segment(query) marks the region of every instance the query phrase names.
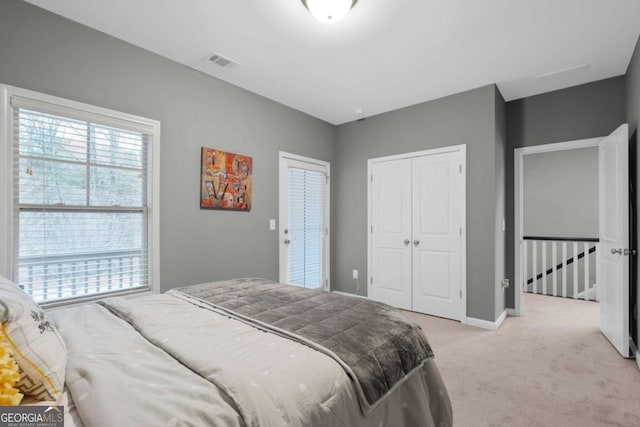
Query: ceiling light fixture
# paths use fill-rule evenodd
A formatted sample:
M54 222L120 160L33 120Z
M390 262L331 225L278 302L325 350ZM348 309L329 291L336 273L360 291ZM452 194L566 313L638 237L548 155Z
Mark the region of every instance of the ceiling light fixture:
M323 23L335 23L343 19L358 1L359 0L302 0L303 5L308 9L315 19Z

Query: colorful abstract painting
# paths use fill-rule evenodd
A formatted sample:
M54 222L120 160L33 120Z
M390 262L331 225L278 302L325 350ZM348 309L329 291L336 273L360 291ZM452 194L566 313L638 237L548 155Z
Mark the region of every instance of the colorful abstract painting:
M200 205L201 209L217 209L250 211L251 207L252 175L252 158L248 156L202 147L201 156L201 188Z

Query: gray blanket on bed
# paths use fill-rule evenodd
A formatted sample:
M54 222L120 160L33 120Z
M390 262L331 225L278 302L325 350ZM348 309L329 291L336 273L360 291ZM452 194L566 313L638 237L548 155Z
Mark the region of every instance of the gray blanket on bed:
M301 341L334 357L345 369L355 383L362 400L363 412L368 413L376 407L395 385L400 383L410 372L433 357L433 353L420 327L390 306L372 301L282 284L262 279L236 279L184 287L168 291L173 294L193 298L222 310L246 321Z

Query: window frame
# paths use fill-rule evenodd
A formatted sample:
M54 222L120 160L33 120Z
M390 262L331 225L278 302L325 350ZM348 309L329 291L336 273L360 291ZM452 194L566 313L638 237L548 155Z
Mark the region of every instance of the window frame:
M11 104L12 98L17 97L23 102L32 102L39 106L45 106L46 112L59 115L142 132L148 135L148 166L151 170L148 193L151 197L151 203L147 206L149 250L149 265L148 269L149 289L127 289L58 300L40 303L43 307L48 308L79 304L103 298L107 296L149 293L159 293L160 289L159 198L160 168L160 122L155 120L33 91L0 83L0 275L13 280L15 268L14 264L15 242L13 230L15 201L13 196L14 186L13 161L14 157L13 142L13 114L14 108Z

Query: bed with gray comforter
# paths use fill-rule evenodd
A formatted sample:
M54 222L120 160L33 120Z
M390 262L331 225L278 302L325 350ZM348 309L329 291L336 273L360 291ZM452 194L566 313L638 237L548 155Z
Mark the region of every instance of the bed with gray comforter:
M132 298L118 297L92 304L55 311L50 314L67 344L68 362L66 383L81 419L87 427L162 425L223 426L452 426L451 405L431 349L420 327L392 308L372 301L285 285L261 279L237 279L175 289L165 294Z

